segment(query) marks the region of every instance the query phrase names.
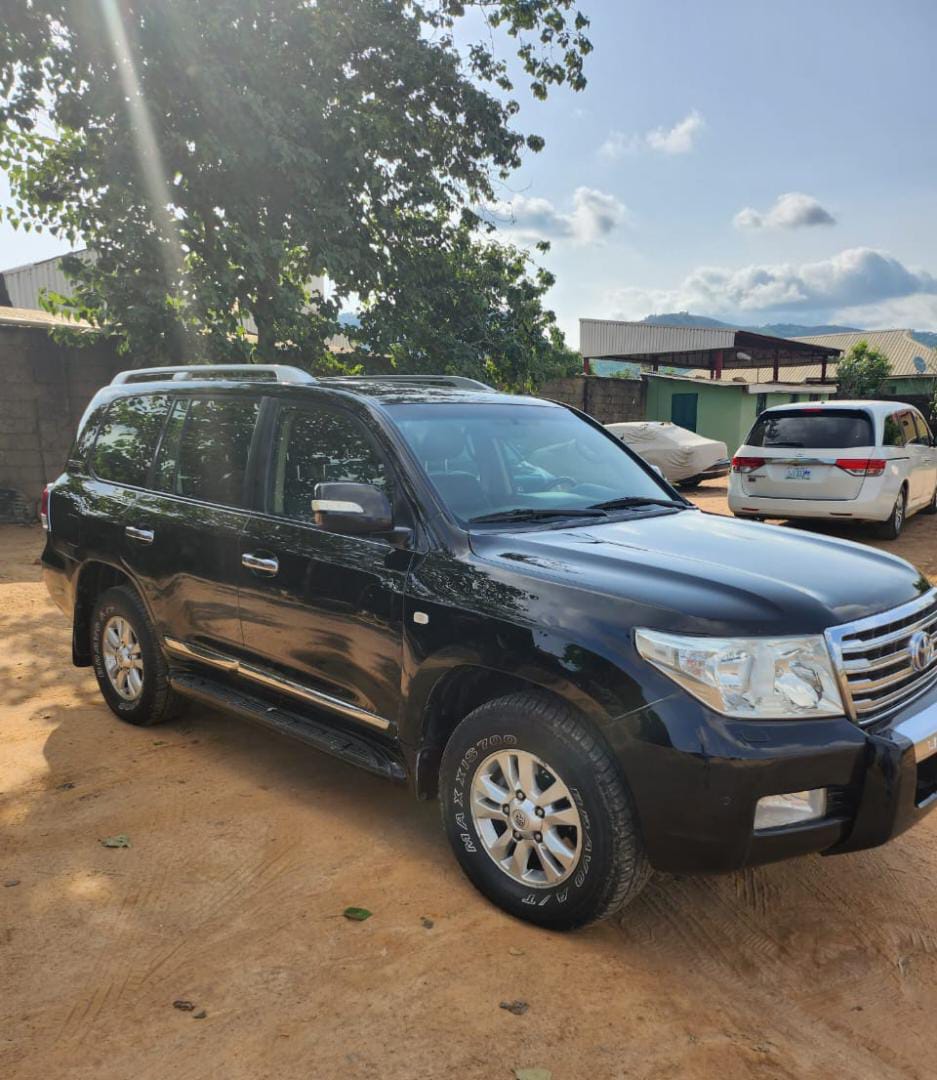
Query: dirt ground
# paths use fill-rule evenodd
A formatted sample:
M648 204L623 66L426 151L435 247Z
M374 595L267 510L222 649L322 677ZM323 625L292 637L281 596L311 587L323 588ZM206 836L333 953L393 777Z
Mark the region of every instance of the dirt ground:
M937 814L883 849L827 859L816 856L723 877L659 877L618 920L569 935L547 934L506 917L471 890L447 852L435 804L419 804L403 789L234 719L194 707L183 721L150 730L122 726L102 704L91 672L70 667L68 622L46 597L36 562L42 539L37 529L2 527L0 545L0 1075L11 1080L203 1080L513 1078L515 1068L541 1066L557 1080L633 1077L933 1077L937 1003ZM908 556L937 581L937 523L919 517L889 550ZM708 509L725 508L722 488L712 484L697 496ZM368 907L373 918L357 924L340 917L346 905ZM126 833L132 847L109 850L100 840ZM517 998L529 1003L523 1016L498 1007Z

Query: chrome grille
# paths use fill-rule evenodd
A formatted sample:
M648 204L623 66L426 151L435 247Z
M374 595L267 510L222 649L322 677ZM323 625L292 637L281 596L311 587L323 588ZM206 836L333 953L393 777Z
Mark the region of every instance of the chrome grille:
M838 674L845 705L852 719L864 726L887 717L937 683L937 588L911 603L853 623L830 628L825 633ZM920 631L931 636L933 643L933 657L927 666L920 670L912 661L911 638Z

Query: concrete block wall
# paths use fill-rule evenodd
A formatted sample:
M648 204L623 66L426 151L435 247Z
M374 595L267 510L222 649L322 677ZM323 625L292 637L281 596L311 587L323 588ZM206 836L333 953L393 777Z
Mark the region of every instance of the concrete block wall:
M81 416L92 395L128 363L118 358L112 347L96 345L81 349L56 344L46 329L19 327L0 323L0 489L11 489L17 493L17 516L32 514L45 484L61 473Z
M540 390L538 396L567 403L587 413L601 423L627 422L645 419L646 397L646 384L644 380L581 375L549 381Z

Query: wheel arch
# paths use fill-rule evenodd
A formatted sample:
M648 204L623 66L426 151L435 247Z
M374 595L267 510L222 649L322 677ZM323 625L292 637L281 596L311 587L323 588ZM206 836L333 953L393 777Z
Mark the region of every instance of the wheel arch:
M534 692L557 700L591 724L597 735L604 739L603 730L610 718L605 708L593 697L571 682L557 678L551 672L526 670L521 674L493 667L476 660L464 658L443 666L432 665L435 670L423 672L423 678L414 681L409 711L409 728L414 738L414 752L411 756L411 778L416 795L423 800L433 798L437 795L439 766L446 743L459 722L475 709L488 702L518 691Z
M74 666L91 667L92 657L90 634L92 617L97 597L110 588L120 586L131 587L143 600L143 594L131 577L119 566L99 560L90 560L81 566L77 577L73 618L72 650Z

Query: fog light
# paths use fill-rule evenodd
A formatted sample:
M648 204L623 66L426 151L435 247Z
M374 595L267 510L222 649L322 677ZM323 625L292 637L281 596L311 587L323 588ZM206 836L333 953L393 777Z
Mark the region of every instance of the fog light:
M757 831L791 825L818 819L825 816L827 807L827 789L814 789L797 792L767 796L757 801L753 828Z

